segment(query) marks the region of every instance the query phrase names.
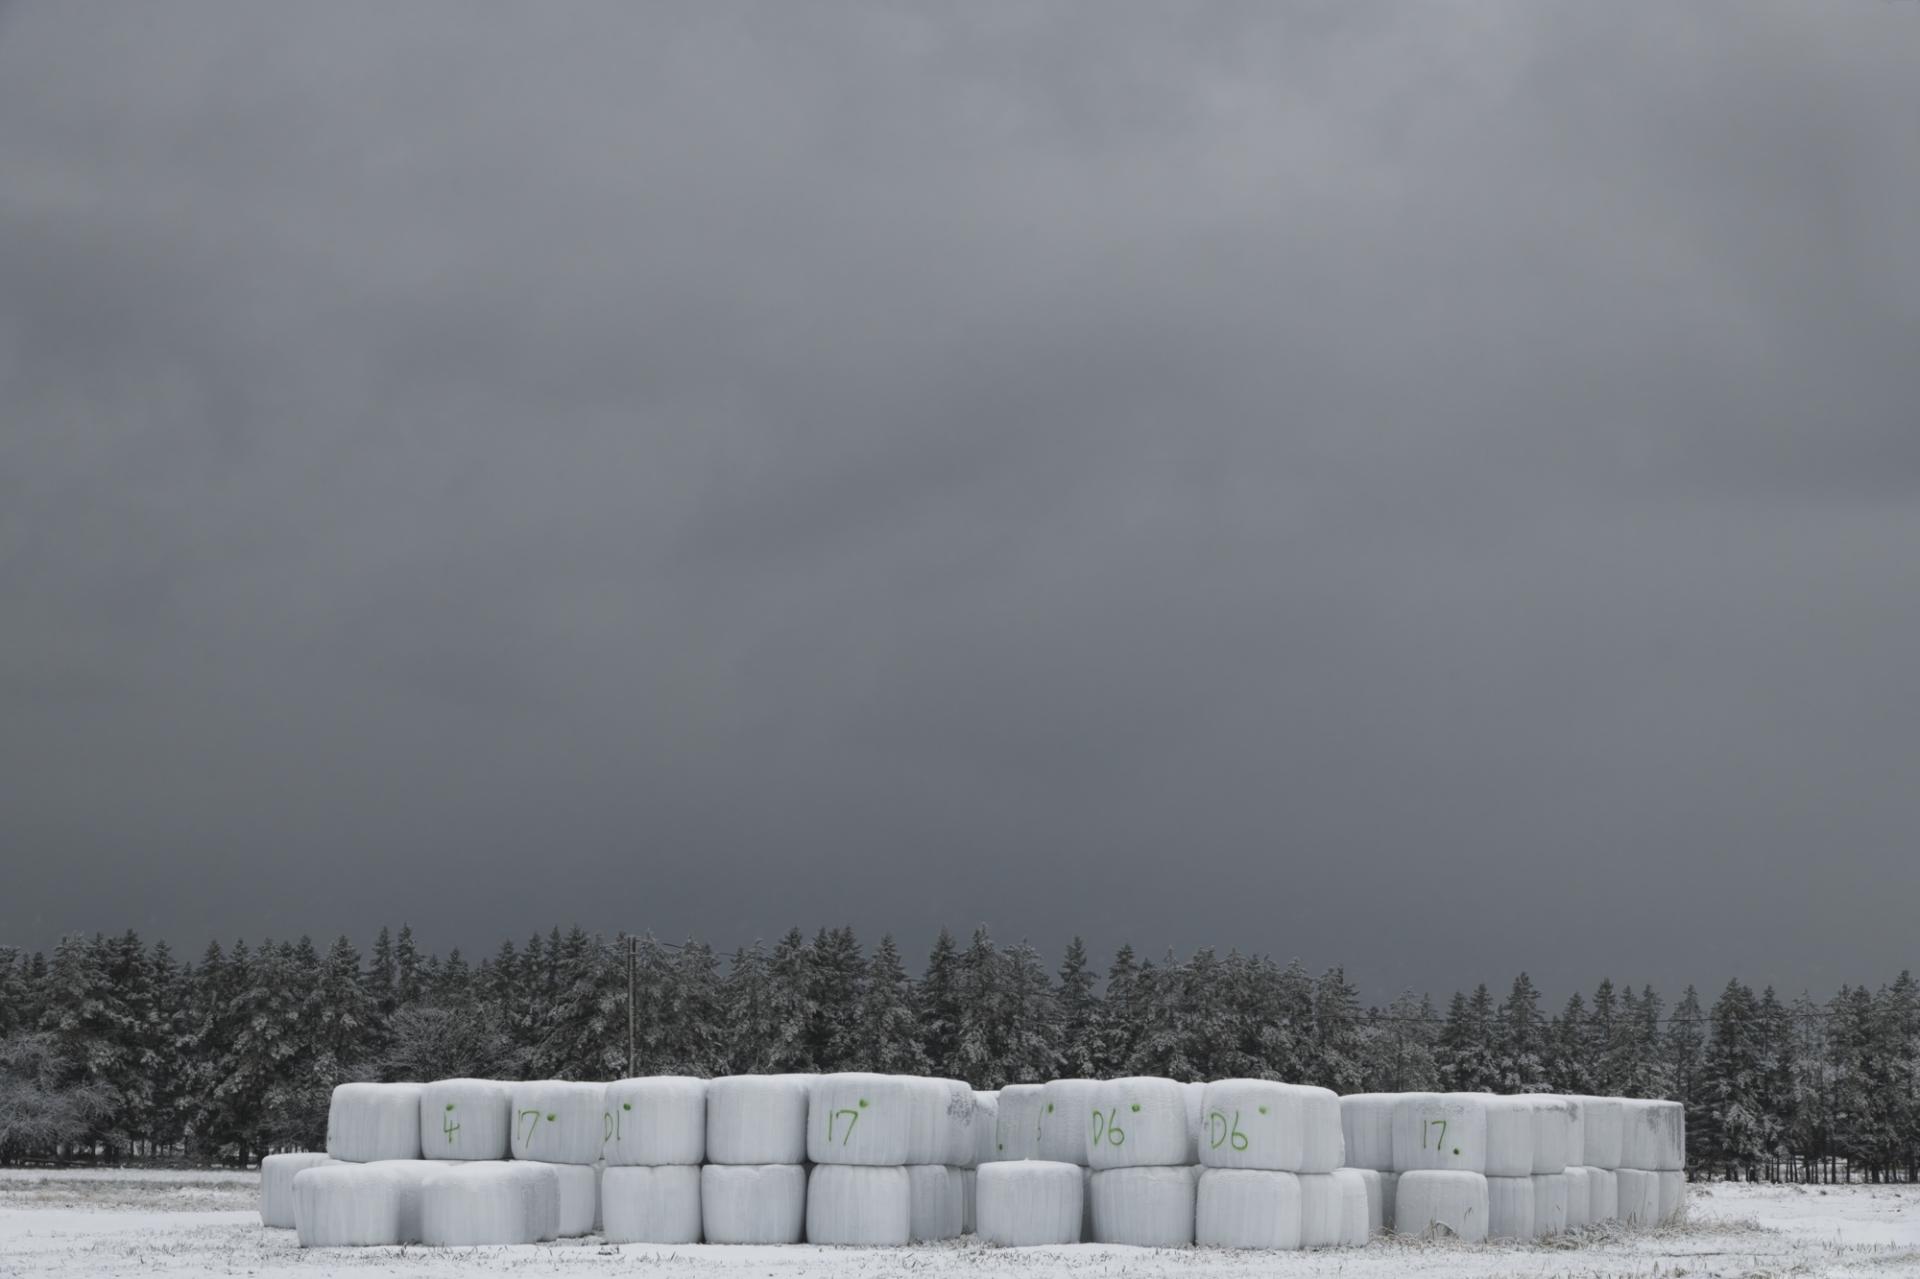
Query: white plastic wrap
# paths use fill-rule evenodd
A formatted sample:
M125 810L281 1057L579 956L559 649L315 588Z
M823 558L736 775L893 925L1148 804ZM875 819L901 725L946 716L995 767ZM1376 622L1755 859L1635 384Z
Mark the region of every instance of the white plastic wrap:
M1336 1172L1350 1172L1360 1177L1367 1199L1367 1234L1369 1238L1385 1233L1389 1219L1385 1196L1385 1182L1382 1173L1373 1169L1340 1169Z
M1087 1139L1095 1097L1102 1081L1080 1079L1052 1080L1044 1086L1039 1117L1040 1148L1039 1158L1046 1161L1071 1163L1084 1167L1088 1166Z
M1194 1242L1195 1230L1197 1168L1190 1166L1156 1165L1114 1168L1093 1172L1090 1181L1093 1237L1096 1242L1163 1248L1188 1246Z
M946 1139L939 1161L947 1166L969 1168L975 1165L977 1140L974 1127L980 1116L974 1092L965 1082L943 1081L945 1089L941 1103Z
M1562 1173L1568 1164L1573 1142L1573 1129L1580 1123L1578 1107L1568 1099L1544 1094L1537 1094L1530 1098L1533 1104L1533 1173L1537 1175Z
M818 1164L810 1172L805 1211L807 1241L816 1244L879 1246L903 1246L911 1240L912 1212L911 1178L905 1168Z
M999 1149L998 1122L998 1093L994 1091L979 1091L974 1094L976 1109L975 1118L971 1127L975 1142L973 1166L996 1161L1005 1157Z
M1649 1100L1624 1100L1621 1167L1650 1171L1679 1171L1684 1168L1685 1141L1683 1108L1678 1102Z
M434 1246L465 1246L532 1244L555 1239L559 1215L559 1187L552 1165L501 1160L443 1162L422 1181L420 1242Z
M1348 1094L1339 1099L1346 1166L1373 1169L1385 1172L1393 1171L1393 1113L1403 1094L1385 1093Z
M1569 1134L1566 1161L1566 1167L1585 1166L1588 1162L1585 1155L1585 1099L1575 1096L1561 1096L1558 1100L1571 1108L1572 1120Z
M875 1166L899 1166L908 1163L917 1111L919 1124L931 1134L941 1097L938 1087L926 1079L866 1073L841 1073L821 1076L812 1082L807 1133L807 1156L815 1163Z
M764 1165L733 1165L707 1164L700 1169L700 1194L703 1237L708 1244L777 1245L799 1243L804 1236L808 1177L806 1168L796 1164Z
M293 1179L298 1172L310 1167L323 1166L333 1162L329 1156L319 1152L301 1152L265 1156L260 1167L261 1197L260 1213L263 1226L292 1229L295 1225L295 1210L293 1192Z
M1187 1116L1189 1148L1192 1153L1187 1161L1191 1164L1197 1164L1203 1123L1205 1095L1207 1084L1203 1082L1182 1083Z
M1584 1166L1570 1165L1564 1170L1567 1186L1566 1229L1570 1231L1582 1229L1591 1224L1591 1181L1587 1170Z
M1488 1096L1486 1100L1486 1149L1484 1172L1490 1178L1528 1177L1534 1172L1534 1107L1532 1099L1526 1096Z
M368 1163L335 1162L299 1170L293 1180L296 1229L301 1247L397 1245L419 1242L421 1235L421 1186L428 1173L448 1167L423 1160L397 1160Z
M966 1236L975 1233L977 1224L977 1170L973 1168L950 1168L949 1172L955 1179L960 1188L961 1202L961 1233Z
M1486 1237L1488 1209L1487 1179L1482 1174L1454 1171L1420 1170L1401 1173L1397 1184L1395 1206L1395 1234L1426 1238L1452 1236L1467 1242L1483 1242Z
M508 1157L510 1146L511 1085L498 1081L474 1079L451 1079L422 1084L417 1113L423 1157L438 1160L502 1160Z
M1534 1229L1536 1238L1548 1238L1565 1234L1567 1227L1569 1186L1564 1172L1545 1174L1535 1174L1532 1178L1534 1190Z
M707 1081L682 1075L623 1079L605 1085L602 1124L603 1158L608 1166L639 1166L700 1165L705 1159Z
M1630 1227L1650 1228L1659 1222L1659 1196L1658 1175L1653 1172L1636 1169L1622 1168L1616 1172L1617 1196L1617 1220Z
M1589 1224L1594 1225L1609 1223L1618 1220L1618 1188L1617 1173L1613 1170L1588 1166Z
M1393 1125L1393 1160L1398 1171L1458 1171L1483 1173L1486 1161L1487 1119L1487 1095L1464 1093L1433 1094L1405 1093L1395 1107Z
M513 1083L511 1151L513 1159L590 1166L602 1158L605 1084L550 1080Z
M1090 1091L1087 1111L1080 1116L1086 1140L1085 1164L1094 1170L1157 1166L1186 1166L1197 1162L1190 1138L1186 1086L1169 1079L1142 1076L1100 1081Z
M361 1163L396 1160L419 1160L422 1156L420 1110L421 1085L414 1083L350 1083L337 1086L331 1096L326 1153L336 1161Z
M1366 1189L1356 1170L1343 1169L1332 1172L1297 1175L1301 1197L1301 1248L1364 1246L1368 1239L1368 1211Z
M787 1074L727 1076L709 1081L707 1093L706 1161L710 1164L801 1164L807 1160L809 1100L812 1076Z
M1527 1241L1534 1238L1534 1213L1535 1195L1532 1176L1489 1175L1486 1179L1488 1198L1487 1236L1490 1240Z
M518 1161L530 1166L550 1168L555 1175L558 1187L558 1238L582 1237L593 1233L600 1219L600 1195L601 1169L593 1164L571 1164L548 1161L526 1160Z
M697 1244L702 1237L701 1167L684 1164L624 1165L607 1167L602 1178L600 1192L604 1237L610 1243Z
M1232 1079L1212 1082L1206 1086L1199 1157L1204 1166L1327 1174L1344 1164L1343 1110L1340 1099L1328 1089L1252 1079Z
M1685 1173L1678 1171L1662 1171L1656 1174L1658 1181L1658 1220L1660 1224L1668 1224L1680 1219L1684 1208L1686 1191Z
M1341 1235L1339 1247L1366 1247L1372 1235L1372 1204L1363 1170L1339 1168L1330 1174L1339 1193L1341 1208Z
M1624 1127L1624 1106L1619 1098L1579 1097L1582 1106L1583 1152L1587 1166L1611 1170L1620 1167Z
M957 1178L945 1165L913 1165L906 1168L909 1187L909 1231L912 1242L933 1242L957 1237L962 1233L963 1217L962 1189Z
M1198 1182L1196 1213L1196 1240L1200 1245L1232 1248L1293 1250L1302 1247L1302 1202L1301 1178L1293 1173L1274 1171L1204 1168Z
M979 1167L976 1191L977 1233L983 1240L1005 1246L1039 1246L1077 1243L1081 1239L1085 1208L1084 1170L1076 1164L1025 1159L1001 1161ZM1003 1111L1008 1089L1002 1089Z
M1044 1104L1044 1086L1036 1084L1007 1085L999 1090L995 1128L995 1146L997 1157L1002 1160L1027 1160L1040 1158L1040 1135Z

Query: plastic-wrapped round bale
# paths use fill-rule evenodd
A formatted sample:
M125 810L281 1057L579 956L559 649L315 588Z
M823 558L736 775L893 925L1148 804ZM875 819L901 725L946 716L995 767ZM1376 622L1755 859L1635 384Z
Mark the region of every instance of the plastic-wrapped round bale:
M914 1094L916 1102L908 1111L908 1125L906 1153L900 1164L946 1164L953 1152L954 1140L953 1125L947 1114L947 1107L955 1087L965 1087L947 1079L894 1076L905 1081Z
M705 1160L707 1081L682 1075L621 1079L605 1085L602 1117L603 1159L608 1166L700 1165Z
M1623 1101L1623 1128L1621 1166L1648 1171L1681 1171L1684 1167L1685 1144L1683 1108L1678 1102L1630 1099Z
M806 1235L809 1243L870 1246L903 1246L912 1240L912 1183L906 1168L817 1164L810 1173L806 1204Z
M1326 1174L1342 1166L1345 1151L1342 1102L1328 1089L1262 1080L1233 1079L1214 1081L1206 1087L1199 1157L1203 1165Z
M1637 1169L1623 1168L1616 1171L1617 1197L1617 1220L1628 1226L1650 1228L1659 1222L1659 1198L1658 1175L1653 1172Z
M1032 1160L1010 1160L984 1165L978 1170L976 1194L977 1234L987 1241L1005 1246L1037 1246L1070 1244L1080 1241L1085 1213L1085 1171L1077 1164ZM1002 1090L1003 1105L1007 1090Z
M1188 1246L1194 1242L1195 1230L1197 1169L1190 1166L1155 1165L1113 1168L1093 1172L1090 1181L1093 1237L1097 1242L1163 1248Z
M1619 1098L1579 1097L1582 1109L1583 1153L1587 1166L1611 1170L1621 1167L1622 1146L1624 1127L1624 1106Z
M555 1239L559 1226L559 1182L552 1165L505 1160L444 1162L422 1180L420 1242L435 1246L466 1246L531 1244Z
M975 1150L972 1166L977 1168L981 1164L996 1161L1005 1157L999 1148L998 1123L998 1091L977 1091L975 1095L976 1118L971 1126L975 1141Z
M965 1082L944 1080L945 1088L942 1104L946 1141L937 1161L949 1167L968 1168L975 1166L977 1139L974 1126L980 1115L973 1091Z
M1390 1093L1349 1094L1339 1098L1340 1113L1346 1166L1373 1169L1384 1172L1393 1171L1393 1112L1402 1095Z
M1169 1079L1143 1076L1099 1081L1088 1096L1089 1111L1081 1116L1086 1139L1085 1163L1095 1171L1132 1167L1192 1165L1196 1160L1189 1136L1186 1086Z
M1044 1105L1044 1086L1037 1084L1007 1085L999 1090L995 1127L995 1150L999 1160L1036 1159L1040 1157L1040 1136Z
M327 1154L316 1152L300 1152L265 1156L261 1161L261 1200L260 1213L263 1226L277 1228L293 1228L295 1224L295 1210L293 1192L293 1179L298 1172L310 1167L323 1166L333 1162Z
M1300 1176L1289 1172L1237 1169L1206 1168L1201 1171L1197 1189L1196 1240L1200 1245L1232 1248L1293 1250L1302 1247L1303 1201Z
M1685 1202L1686 1188L1685 1173L1677 1171L1662 1171L1656 1174L1658 1181L1658 1221L1664 1225L1678 1220L1682 1214Z
M447 1079L421 1085L417 1116L423 1157L440 1160L502 1160L508 1156L510 1139L511 1085L498 1081L474 1079Z
M755 1165L707 1164L700 1169L700 1199L703 1237L708 1244L778 1245L800 1243L804 1235L808 1176L806 1168L795 1164Z
M1563 1235L1567 1228L1569 1187L1565 1174L1561 1173L1535 1174L1532 1178L1534 1190L1534 1228L1537 1239Z
M801 1164L807 1160L809 1100L812 1076L787 1074L779 1075L736 1075L710 1080L707 1092L706 1162L710 1164Z
M548 1080L519 1082L512 1085L513 1123L510 1154L517 1160L591 1166L600 1159L603 1142L605 1084Z
M1052 1080L1044 1086L1039 1117L1039 1158L1046 1161L1072 1163L1082 1167L1088 1166L1087 1136L1094 1099L1102 1081L1082 1079Z
M1591 1224L1591 1183L1586 1167L1569 1164L1563 1174L1567 1180L1567 1196L1566 1229L1570 1231L1582 1229Z
M702 1234L701 1167L685 1164L609 1166L605 1171L601 1186L602 1233L610 1243L684 1244L699 1243Z
M963 1192L955 1174L944 1165L911 1165L906 1168L909 1187L909 1234L912 1242L933 1242L957 1237L963 1232Z
M1532 1098L1527 1096L1490 1096L1485 1099L1486 1117L1486 1148L1484 1171L1488 1177L1514 1178L1531 1176L1534 1170L1534 1140L1535 1108Z
M907 1163L916 1110L923 1112L921 1122L931 1127L938 1092L924 1079L867 1073L840 1073L820 1076L812 1083L807 1134L807 1156L815 1163L876 1166L899 1166Z
M328 1124L327 1154L336 1161L361 1163L398 1160L417 1160L422 1157L420 1097L423 1086L416 1083L348 1083L337 1086L332 1092Z
M1360 1178L1367 1197L1368 1238L1385 1233L1389 1219L1386 1202L1384 1176L1376 1169L1338 1169L1337 1172L1351 1172Z
M593 1164L574 1164L535 1160L523 1160L530 1166L551 1168L555 1175L558 1187L558 1238L578 1238L594 1233L600 1218L600 1191L601 1169Z
M1536 1175L1562 1173L1567 1166L1573 1145L1573 1130L1579 1123L1580 1112L1576 1104L1565 1098L1541 1094L1530 1097L1533 1104L1533 1165L1531 1171Z
M1487 1097L1481 1094L1460 1093L1436 1094L1405 1093L1394 1109L1394 1164L1399 1171L1446 1171L1483 1172L1486 1163Z
M399 1245L419 1242L421 1235L421 1187L426 1174L448 1167L423 1160L396 1160L367 1163L335 1162L300 1170L293 1179L296 1229L301 1247Z
M1337 1247L1364 1247L1368 1240L1368 1204L1365 1186L1356 1169L1340 1169L1324 1174L1300 1174L1298 1178L1301 1192L1301 1247L1306 1248Z
M1395 1234L1428 1238L1448 1234L1467 1242L1483 1242L1486 1237L1488 1209L1487 1178L1477 1173L1436 1170L1418 1170L1401 1173L1397 1184L1395 1207Z
M1618 1189L1617 1174L1614 1170L1588 1166L1589 1214L1588 1223L1598 1225L1612 1222L1618 1219Z
M1535 1195L1532 1176L1489 1175L1486 1179L1488 1198L1487 1237L1493 1240L1527 1241L1534 1238L1534 1213Z

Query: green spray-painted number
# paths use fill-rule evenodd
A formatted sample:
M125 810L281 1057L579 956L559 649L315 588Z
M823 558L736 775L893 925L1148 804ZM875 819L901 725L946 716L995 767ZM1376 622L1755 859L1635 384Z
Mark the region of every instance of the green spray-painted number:
M1097 1146L1104 1139L1109 1144L1115 1146L1123 1145L1125 1140L1125 1132L1117 1123L1118 1109L1104 1113L1097 1109L1091 1111L1090 1130L1090 1141Z
M1428 1134L1430 1130L1437 1126L1439 1131L1432 1144L1434 1149L1439 1150L1444 1148L1446 1130L1449 1122L1440 1118L1439 1120L1428 1120L1423 1122L1422 1141L1422 1149L1428 1149ZM1457 1148L1453 1153L1458 1154Z
M617 1127L613 1112L603 1111L603 1143L615 1139L614 1135Z
M843 1116L849 1116L849 1121L842 1135L842 1146L846 1145L861 1113L860 1109L852 1108L842 1108L829 1113L829 1119L827 1137L829 1144L833 1139L838 1117Z
M1224 1143L1237 1152L1243 1152L1248 1149L1249 1139L1238 1127L1240 1112L1235 1110L1230 1121L1223 1111L1215 1109L1206 1116L1210 1148L1218 1150Z
M522 1137L523 1145L530 1142L541 1118L541 1112L536 1109L527 1109L519 1112L517 1119L527 1127Z
M460 1129L461 1125L453 1119L454 1104L448 1103L445 1108L443 1116L443 1132L446 1136L449 1146L455 1143L455 1135Z

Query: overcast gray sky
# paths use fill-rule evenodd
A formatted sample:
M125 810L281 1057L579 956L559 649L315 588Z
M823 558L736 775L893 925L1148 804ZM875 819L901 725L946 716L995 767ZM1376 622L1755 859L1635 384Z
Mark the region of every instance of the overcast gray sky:
M1920 805L1920 7L1905 3L645 5L174 3L14 3L0 25L0 943L131 926L197 949L210 936L355 933L409 919L426 945L484 947L558 922L734 943L844 920L922 951L941 923L1042 945L1235 946L1347 967L1370 995L1534 974L1543 985L1879 982L1915 960Z

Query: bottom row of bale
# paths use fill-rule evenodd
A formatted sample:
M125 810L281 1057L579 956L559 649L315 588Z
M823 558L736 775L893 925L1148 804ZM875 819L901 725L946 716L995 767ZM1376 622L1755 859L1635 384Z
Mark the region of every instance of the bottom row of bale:
M1324 1174L1176 1166L1090 1170L1071 1163L1030 1160L984 1164L976 1170L938 1166L724 1165L601 1168L530 1161L444 1162L417 1159L344 1164L320 1155L270 1156L263 1168L263 1221L295 1228L306 1246L525 1244L599 1233L611 1242L899 1245L973 1235L1004 1246L1060 1245L1088 1241L1159 1247L1201 1245L1282 1250L1365 1245L1375 1235L1452 1236L1467 1240L1540 1238L1607 1222L1651 1226L1677 1217L1685 1185L1680 1174L1570 1167L1563 1173L1513 1178L1447 1171L1391 1173L1345 1168Z

